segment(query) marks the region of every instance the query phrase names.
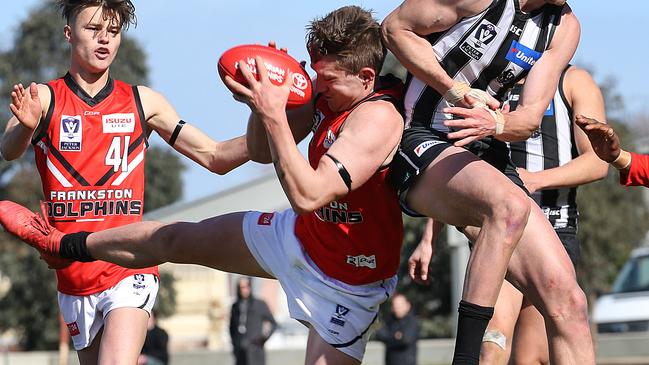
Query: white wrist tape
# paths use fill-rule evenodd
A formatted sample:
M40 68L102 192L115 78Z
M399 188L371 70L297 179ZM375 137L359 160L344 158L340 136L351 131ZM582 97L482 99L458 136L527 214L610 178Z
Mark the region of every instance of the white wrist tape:
M632 158L630 153L624 150L621 150L619 155L618 156L615 160L611 162L612 165L619 170L623 170L627 169L630 165L632 161Z
M444 94L443 98L453 105L457 104L459 102L464 100L465 95L468 95L475 100L473 106L475 108L484 108L491 114L495 122L495 135L499 135L504 132L505 124L505 120L502 114L499 110L493 110L487 106L490 96L486 91L478 89L471 88L467 83L457 82Z

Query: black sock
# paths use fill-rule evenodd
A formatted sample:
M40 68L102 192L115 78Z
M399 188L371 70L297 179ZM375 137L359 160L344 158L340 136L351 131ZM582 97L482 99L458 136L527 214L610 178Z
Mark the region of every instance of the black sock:
M88 262L97 261L91 257L87 249L86 242L87 238L90 234L90 232L80 232L64 235L62 239L59 252L60 256L66 258L81 262Z
M459 305L458 312L459 312L457 333L454 356L452 365L478 365L482 341L486 329L489 322L493 315L494 307L484 307L461 300Z

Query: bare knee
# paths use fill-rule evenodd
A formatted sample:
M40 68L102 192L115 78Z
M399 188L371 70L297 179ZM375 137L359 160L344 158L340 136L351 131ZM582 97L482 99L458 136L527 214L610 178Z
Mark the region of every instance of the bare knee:
M561 282L567 282L564 280L549 280L544 288L545 293L541 295L547 298L544 300L546 308L546 321L557 324L567 321L587 321L587 300L585 295L574 279L566 285L562 285Z
M505 231L503 237L509 243L515 246L522 233L526 226L531 209L531 201L518 187L513 188L502 189L493 196L491 201L492 205L490 213L490 219Z

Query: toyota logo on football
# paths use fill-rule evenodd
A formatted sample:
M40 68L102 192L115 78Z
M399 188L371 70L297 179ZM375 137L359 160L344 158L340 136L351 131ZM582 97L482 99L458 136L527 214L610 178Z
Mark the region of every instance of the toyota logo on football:
M293 73L293 85L297 88L301 90L305 90L308 86L308 82L307 78L303 75L299 73Z

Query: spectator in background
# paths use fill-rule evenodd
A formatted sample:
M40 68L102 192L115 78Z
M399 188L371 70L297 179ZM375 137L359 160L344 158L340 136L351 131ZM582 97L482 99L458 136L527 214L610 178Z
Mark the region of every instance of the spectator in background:
M385 320L385 325L376 333L376 338L385 344L386 348L385 355L385 365L416 365L417 351L417 343L419 332L417 320L411 312L411 305L407 298L402 294L395 294L391 302L391 314Z
M263 347L265 343L276 329L277 325L266 303L262 300L257 299L253 297L250 278L246 277L241 277L237 283L237 301L232 305L230 321L230 333L232 341L234 356L236 360L236 365L265 365L265 355Z
M166 331L158 326L157 323L156 311L153 310L149 318L147 328L147 332L144 344L141 353L138 358L137 365L167 365L169 356L168 351L168 335Z

